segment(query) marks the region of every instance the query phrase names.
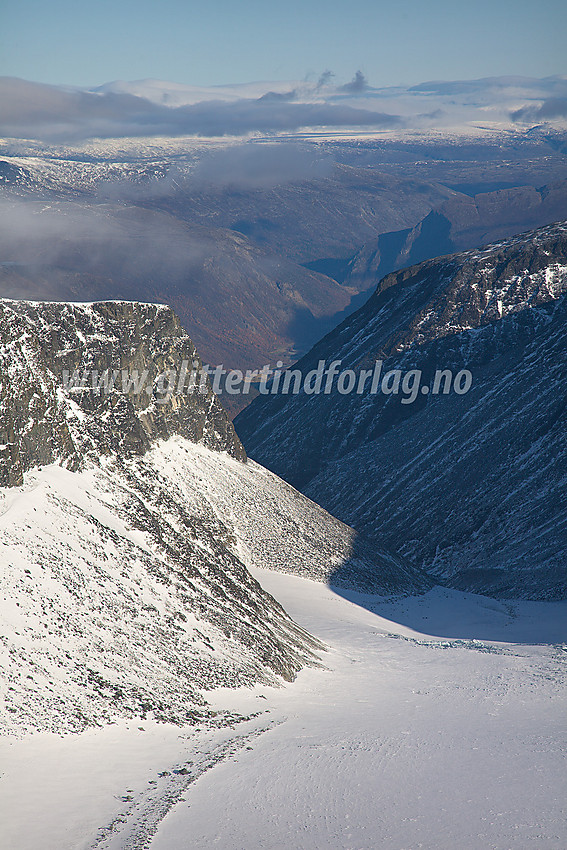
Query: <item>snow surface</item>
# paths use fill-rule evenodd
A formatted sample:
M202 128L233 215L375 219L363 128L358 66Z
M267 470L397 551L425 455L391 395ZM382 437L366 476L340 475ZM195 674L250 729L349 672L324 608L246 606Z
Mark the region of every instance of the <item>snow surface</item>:
M67 732L125 717L149 714L164 720L187 723L188 715L205 711L206 691L221 684L236 686L293 675L304 663L316 663L318 645L292 623L269 596L265 596L243 567L260 567L301 574L324 582L331 578L341 584L382 592L413 592L430 587L389 554L360 548L355 532L268 471L251 461L245 463L179 436L157 441L145 455L87 462L84 470L72 472L54 463L25 473L23 486L0 489L0 731L10 734L28 730Z
M254 570L254 575L299 623L326 643L325 669L304 669L294 683L280 689L260 685L235 691L223 687L213 694L215 705L252 718L215 730L124 721L76 736L34 735L21 740L5 739L0 745L0 816L3 838L10 850L182 850L262 850L359 850L428 848L432 850L558 850L566 846L565 717L565 603L502 602L438 588L421 597L389 600L355 594L356 602L337 595L321 582L265 570Z
M224 524L206 490L212 481L206 465L246 475L248 466L177 436L154 447L142 457L103 461L76 473L54 464L26 473L23 487L0 488L0 728L3 734L20 734L24 731L70 732L117 719L148 715L176 722L202 717L206 699L202 692L212 687L275 680L275 673L292 675L305 663L315 660L316 645L295 626L251 578L236 554L243 546L232 525ZM350 530L297 493L294 528L308 532L311 518L318 511L323 529L348 551ZM266 472L266 492L280 490L294 490ZM241 508L254 521L247 504L234 501L231 512L235 516ZM318 539L303 545L308 558ZM267 556L256 556L265 567L273 565Z

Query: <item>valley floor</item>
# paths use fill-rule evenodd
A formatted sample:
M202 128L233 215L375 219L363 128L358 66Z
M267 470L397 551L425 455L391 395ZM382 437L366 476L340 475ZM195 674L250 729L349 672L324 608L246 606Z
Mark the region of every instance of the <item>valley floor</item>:
M255 570L255 575L297 621L326 643L325 669L304 670L293 685L281 688L221 689L212 695L214 705L248 717L215 729L177 728L146 721L122 722L76 736L39 735L0 741L0 846L15 850L288 850L558 850L567 847L566 717L567 603L506 603L438 588L425 595L391 602L354 593L344 599L322 584L284 574Z

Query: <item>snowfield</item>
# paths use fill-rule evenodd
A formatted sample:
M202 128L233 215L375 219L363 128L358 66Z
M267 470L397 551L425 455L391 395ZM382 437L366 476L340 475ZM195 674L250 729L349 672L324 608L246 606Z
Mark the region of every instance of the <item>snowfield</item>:
M210 850L376 850L488 850L560 850L567 845L565 759L566 740L565 641L566 603L505 602L438 588L422 596L387 600L344 591L342 598L321 582L255 568L254 575L300 624L326 644L325 669L303 669L295 682L282 688L263 686L213 691L213 705L248 719L215 729L121 720L107 727L61 737L46 732L0 743L0 815L4 845L12 850Z

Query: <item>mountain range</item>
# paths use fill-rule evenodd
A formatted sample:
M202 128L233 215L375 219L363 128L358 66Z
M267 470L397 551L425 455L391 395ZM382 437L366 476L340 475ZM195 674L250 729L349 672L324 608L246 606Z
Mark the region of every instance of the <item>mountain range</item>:
M468 196L463 193L455 194L429 213L416 227L382 234L375 240L362 247L345 266L341 278L344 283L361 291L367 285L375 286L376 280L395 270L446 254L480 246L567 218L567 181L563 180L552 184L537 187L527 185Z
M565 638L567 518L567 346L567 77L496 77L383 88L359 72L340 82L328 71L299 80L202 87L150 79L74 88L0 77L0 784L0 844L11 850L127 850L303 848L558 849L564 836ZM245 371L278 364L271 385L256 379L249 394L220 394L202 377L203 363ZM120 10L113 10L107 34L120 44ZM475 11L475 25L494 28L492 18ZM504 29L514 39L516 9ZM366 25L355 7L346 14Z
M374 169L338 165L316 177L286 180L271 186L233 186L203 181L224 158L216 154L195 167L203 176L197 180L181 173L168 179L166 166L144 164L40 163L23 158L4 161L1 212L5 222L0 239L0 292L4 297L80 301L118 298L171 304L207 363L246 370L281 361L286 365L306 353L313 344L365 301L376 281L385 273L423 259L477 245L567 216L567 185L564 181L536 188L528 186L469 196L438 184L389 176ZM225 394L222 399L233 415L249 401L249 397L232 398ZM250 152L229 155L250 169ZM281 167L281 160L271 152L266 164Z

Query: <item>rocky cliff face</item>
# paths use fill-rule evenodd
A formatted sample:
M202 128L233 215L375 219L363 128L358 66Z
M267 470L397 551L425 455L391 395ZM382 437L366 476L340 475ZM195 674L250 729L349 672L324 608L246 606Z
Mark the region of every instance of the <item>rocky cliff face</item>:
M236 427L249 453L344 520L455 587L512 597L559 598L566 594L564 554L567 543L567 511L563 495L567 476L566 409L563 375L567 360L565 333L567 317L567 224L561 223L482 249L427 262L385 277L368 303L319 343L299 364L305 374L320 361L342 360L341 369L363 370L382 358L385 369L420 370L429 388L436 370L470 370L474 384L467 394L417 394L414 403L403 403L403 394L294 395L259 398L236 419Z
M166 380L159 384L159 376L173 368L179 373L182 362L201 365L197 352L172 310L164 306L122 302L104 302L89 304L40 303L0 300L0 483L8 486L22 483L25 471L37 465L61 461L70 469L80 469L87 457L95 458L113 452L142 454L156 438L179 434L217 450L227 450L232 456L245 459L245 452L222 408L209 387L205 393L175 394L167 401ZM93 390L91 375L111 375L115 369L121 374L110 392ZM122 369L127 376L147 374L144 391L137 393L134 386L122 387ZM63 377L78 372L87 375L86 386L64 390Z
M152 716L179 722L210 717L203 694L209 687L293 677L302 664L315 662L318 644L294 624L276 602L258 586L236 554L237 542L232 529L212 510L204 488L199 497L185 485L184 468L192 467L188 447L199 445L204 453L218 454L244 468L245 454L231 424L212 392L161 397L154 379L165 370L199 358L170 308L119 302L81 305L0 301L0 432L2 441L0 503L0 663L3 685L2 727L74 730L118 716ZM66 389L61 380L64 370L114 369L147 370L150 394L136 394L119 387L100 393L90 387ZM174 468L157 448L177 438L183 448Z

